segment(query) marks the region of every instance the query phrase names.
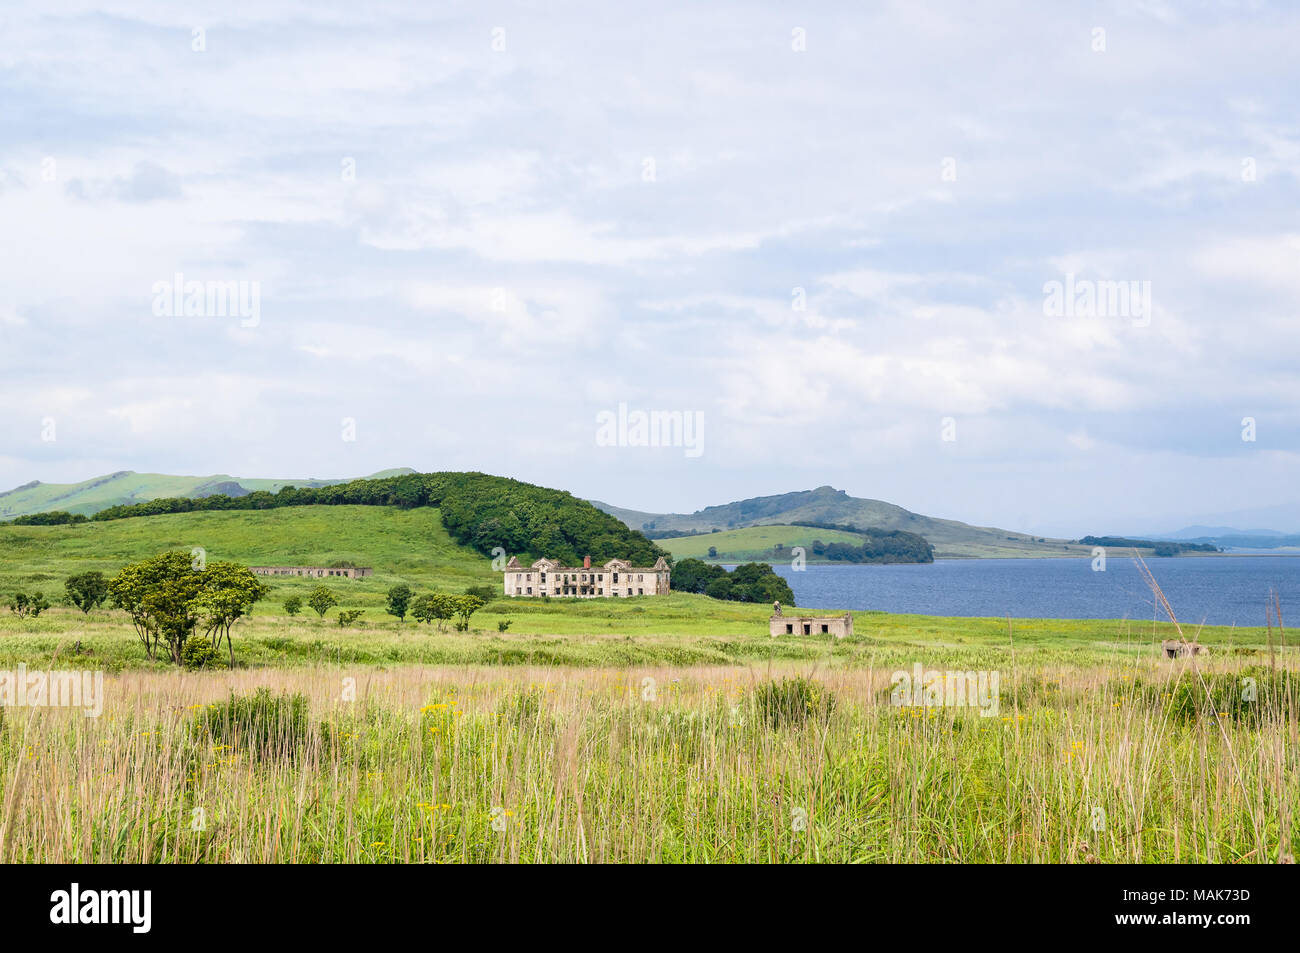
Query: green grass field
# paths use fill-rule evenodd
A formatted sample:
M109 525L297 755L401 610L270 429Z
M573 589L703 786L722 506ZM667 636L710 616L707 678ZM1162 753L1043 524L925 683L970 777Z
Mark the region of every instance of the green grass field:
M68 527L0 527L0 595L37 587L56 600L70 572L117 567L167 549L202 546L210 558L257 564L323 564L346 560L376 568L373 579L329 581L344 607L365 610L357 625L284 614L280 602L320 581L270 578L274 595L234 628L235 665L188 671L148 660L123 612L56 607L31 620L0 610L0 668L104 671L103 714L25 706L0 707L0 862L232 863L243 862L1273 862L1293 860L1300 813L1296 651L1278 630L1208 627L1199 634L1212 653L1196 662L1164 660L1157 647L1173 626L1125 621L966 619L855 612L852 638L767 636L768 607L684 594L615 600L497 599L475 615L468 633L396 620L383 612L383 592L399 580L423 591L497 582L488 560L451 542L435 510L313 507L251 512L177 514ZM969 708L899 706L890 697L891 672L928 669L999 673L998 713L988 718Z
M463 635L412 622L400 623L384 611L386 589L401 581L417 591L462 592L467 586L500 584L487 558L449 539L436 509L334 506L177 514L57 527L0 527L0 598L19 590L41 590L57 606L36 619L22 620L0 609L0 663L69 661L66 652L76 642L95 652L93 663L115 671L148 665L123 614L105 609L86 615L60 605L66 576L92 568L111 574L126 563L172 549L204 548L209 559L227 559L251 565L328 565L342 560L375 568L374 576L356 580L265 577L273 592L235 631L237 658L250 665L269 666L346 660L366 663L619 665L628 664L728 664L770 660L856 662L872 658L888 660L919 649L944 662L1003 664L1014 651L1055 663L1093 664L1114 657L1141 655L1174 630L1146 622L1091 620L1014 620L953 618L855 612L855 637L841 642L767 637L768 606L720 601L688 594L620 600L496 599L473 617L473 633ZM290 594L303 595L322 583L335 591L341 604L322 620L309 610L291 619L280 606ZM1206 644L1256 652L1265 644L1263 629L1210 628L1200 637ZM343 630L335 621L339 608L364 610L358 624ZM759 538L765 527L694 538L702 544L721 535ZM508 632L497 632L500 621L510 621Z
M96 569L110 575L123 565L169 550L202 547L210 560L231 560L248 565L329 565L343 561L374 568L374 576L357 580L330 580L345 607L381 606L384 592L395 583L460 592L468 585L500 583L500 575L492 571L489 558L453 542L443 527L439 510L428 507L409 510L368 506L312 506L255 511L195 512L53 527L0 526L0 596L22 588L40 589L52 600L62 596L64 578L76 572ZM306 593L320 581L301 578L266 577L277 603L291 593Z

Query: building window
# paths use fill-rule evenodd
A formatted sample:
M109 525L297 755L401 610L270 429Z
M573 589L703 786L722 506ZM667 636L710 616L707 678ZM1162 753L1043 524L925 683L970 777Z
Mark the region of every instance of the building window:
M787 623L785 627L786 630L786 634L793 634L793 624Z
M811 626L810 624L803 624L803 634L807 635L810 634Z
M828 633L828 625L822 623L821 628L821 633L825 634Z

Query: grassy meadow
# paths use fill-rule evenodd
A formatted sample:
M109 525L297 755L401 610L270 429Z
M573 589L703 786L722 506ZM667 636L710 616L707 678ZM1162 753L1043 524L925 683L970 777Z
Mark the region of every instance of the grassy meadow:
M969 709L891 707L887 668L722 666L591 669L461 666L377 668L319 667L192 674L132 671L114 679L101 718L57 710L8 709L0 739L0 860L86 863L393 862L1183 862L1268 863L1292 858L1300 793L1293 686L1267 669L1230 660L1199 666L1160 664L1147 657L1118 667L1036 668L1009 676L1000 713L986 718ZM1261 679L1260 701L1249 707L1230 701L1243 670ZM786 692L795 671L812 674L812 694ZM1198 700L1201 677L1217 695L1208 708Z
M344 607L365 610L357 625L284 614L279 603L320 581L270 578L274 595L234 628L235 665L188 671L148 660L122 612L55 607L33 620L0 611L0 666L104 671L103 714L40 707L0 707L0 860L8 862L1192 862L1269 863L1293 857L1300 803L1295 652L1279 630L1208 627L1199 633L1209 658L1169 661L1157 652L1173 626L1131 621L970 619L855 612L851 638L767 636L768 608L686 595L624 600L495 600L474 616L468 633L397 620L383 612L383 592L395 582L447 592L496 581L488 560L451 542L434 511L307 507L272 511L181 514L68 527L0 527L0 594L38 587L56 602L68 573L119 566L170 548L204 547L210 558L282 565L347 561L376 568L373 579L328 581ZM901 707L890 700L891 674L919 663L929 670L999 672L998 712L983 718L975 707Z

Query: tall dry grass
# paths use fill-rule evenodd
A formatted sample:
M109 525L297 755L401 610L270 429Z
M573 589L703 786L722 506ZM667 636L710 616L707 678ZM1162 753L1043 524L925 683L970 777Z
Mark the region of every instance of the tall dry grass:
M72 711L6 708L0 737L0 857L3 861L148 863L313 862L1276 862L1292 856L1299 782L1295 694L1286 665L1223 659L1193 663L1155 660L1002 674L1002 711L989 719L968 708L906 709L889 704L890 672L864 669L811 673L836 704L814 707L804 718L774 719L754 701L762 685L794 672L751 668L558 669L444 668L346 671L338 668L201 674L139 672L107 678L104 715L94 720ZM231 691L247 700L260 687L306 699L297 718L286 707L256 727L223 720ZM1241 699L1244 678L1257 679L1258 699Z

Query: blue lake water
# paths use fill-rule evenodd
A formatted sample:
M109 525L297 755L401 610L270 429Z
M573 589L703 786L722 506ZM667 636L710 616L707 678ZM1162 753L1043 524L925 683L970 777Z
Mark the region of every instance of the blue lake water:
M1152 619L1155 615L1154 600L1132 559L1111 555L1103 572L1094 571L1088 558L1049 558L941 560L931 564L883 565L810 565L798 573L785 564L774 567L790 584L800 608L878 610L899 613L977 617ZM1254 626L1265 625L1265 603L1271 590L1279 593L1284 621L1300 628L1300 556L1209 556L1150 559L1148 565L1181 622Z

